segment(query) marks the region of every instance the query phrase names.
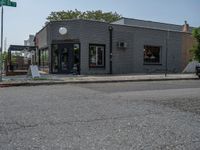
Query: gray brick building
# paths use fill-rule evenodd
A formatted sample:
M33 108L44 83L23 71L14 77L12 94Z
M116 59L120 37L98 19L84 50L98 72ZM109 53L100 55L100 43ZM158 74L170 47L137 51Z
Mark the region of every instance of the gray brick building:
M138 73L164 73L166 70L171 73L177 73L182 71L189 61L189 49L193 46L194 40L191 35L191 29L185 21L185 25L176 25L132 19L123 18L120 20L111 24L98 21L77 19L75 20L57 21L48 23L45 27L36 34L36 45L38 49L38 63L40 64L40 68L50 73L72 73L76 71L82 74L108 74L112 73L115 74Z

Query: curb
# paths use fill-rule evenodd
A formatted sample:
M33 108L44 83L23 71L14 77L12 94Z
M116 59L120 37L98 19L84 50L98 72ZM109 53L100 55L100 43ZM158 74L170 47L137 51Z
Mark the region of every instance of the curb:
M170 81L177 80L197 80L200 78L157 78L153 79L136 79L120 80L90 80L92 81L88 80L83 80L67 81L55 81L39 82L18 82L4 83L0 83L0 88L12 87L27 86L32 86L49 85L56 85L73 84L82 84L99 83L111 83L128 82L145 82L150 81L148 82L153 81L168 81L172 80Z

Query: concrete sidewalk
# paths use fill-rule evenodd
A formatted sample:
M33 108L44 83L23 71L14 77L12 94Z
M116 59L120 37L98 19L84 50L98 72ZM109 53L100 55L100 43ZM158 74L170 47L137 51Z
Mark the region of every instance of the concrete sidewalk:
M128 75L103 75L93 76L89 76L79 75L81 76L73 75L44 75L39 79L33 79L29 77L25 76L19 76L3 77L3 82L0 83L0 87L19 86L28 86L45 85L62 84L66 84L85 83L97 83L116 82L130 82L149 81L154 81L173 80L194 80L199 78L194 74L168 74L165 78L165 75L163 74L142 75L140 75L130 74Z

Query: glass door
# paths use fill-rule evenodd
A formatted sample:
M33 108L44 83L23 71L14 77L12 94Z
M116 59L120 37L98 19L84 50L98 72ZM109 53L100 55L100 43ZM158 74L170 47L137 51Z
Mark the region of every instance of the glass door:
M60 51L60 72L63 73L72 73L73 71L73 44L68 44L69 43L65 44L61 44L59 45L60 49L59 47Z
M59 55L60 57L59 51L58 44L53 44L52 47L52 52L51 61L52 73L59 73L59 67L60 69L59 60L60 62Z
M69 43L64 43L62 44L53 44L52 47L52 72L55 73L63 73L70 74L72 73L79 74L80 70L80 48L79 44Z

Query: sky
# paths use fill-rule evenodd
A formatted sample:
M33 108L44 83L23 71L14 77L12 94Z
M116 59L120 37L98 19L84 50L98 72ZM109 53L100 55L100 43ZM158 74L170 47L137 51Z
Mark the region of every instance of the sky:
M28 39L29 34L35 34L43 27L47 17L52 11L71 10L77 9L81 11L94 10L101 10L105 12L111 11L116 12L120 14L124 17L145 20L176 24L182 25L186 19L190 26L196 27L200 26L200 0L12 0L17 2L17 7L4 7L4 40L7 39L7 49L10 44L24 44L24 40Z

